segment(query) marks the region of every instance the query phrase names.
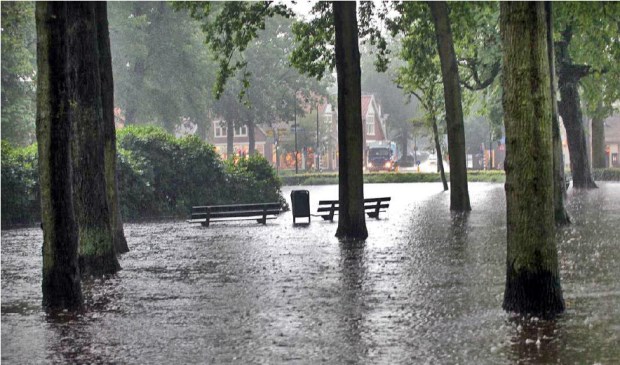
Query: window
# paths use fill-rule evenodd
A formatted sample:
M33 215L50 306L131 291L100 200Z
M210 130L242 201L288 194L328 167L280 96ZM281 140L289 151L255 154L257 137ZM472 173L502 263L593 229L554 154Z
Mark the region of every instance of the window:
M215 137L226 137L227 135L227 129L226 127L222 127L218 124L215 128Z
M366 118L366 125L367 135L375 135L375 124L374 113L369 113Z
M243 126L239 127L236 127L235 130L235 136L246 136L248 135L248 131L247 126Z

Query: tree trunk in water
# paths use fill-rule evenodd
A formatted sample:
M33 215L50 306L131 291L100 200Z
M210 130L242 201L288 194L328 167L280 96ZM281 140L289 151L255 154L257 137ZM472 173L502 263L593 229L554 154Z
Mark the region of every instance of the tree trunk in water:
M547 31L544 4L540 2L502 2L500 13L500 23L503 48L503 100L506 134L506 181L505 186L507 210L507 274L503 305L504 310L547 318L553 317L565 309L560 282L557 250L555 240L553 184L552 108L551 103L549 70L547 50Z
M103 127L104 149L105 171L107 198L111 219L110 223L113 231L114 247L117 254L129 252L129 250L126 239L124 235L122 219L119 200L118 185L118 180L116 162L117 155L116 148L116 133L114 119L114 97L113 78L111 57L107 15L107 2L95 2L99 57L99 63L101 78L101 96L103 112Z
M554 211L555 223L558 225L565 225L570 223L570 219L566 210L564 201L566 193L563 153L559 122L555 82L555 64L553 34L552 9L552 5L550 1L545 1L545 10L547 30L547 51L549 68L552 116L552 133L553 155L553 167Z
M72 144L74 171L73 175L76 217L78 222L79 240L80 271L82 276L109 274L117 272L120 268L115 252L110 211L108 207L104 156L102 95L97 32L95 21L95 2L70 2L67 7L68 20L68 28L71 32L68 38L68 69L70 106L69 111L75 135Z
M606 168L605 136L604 123L604 119L599 117L592 118L592 158L593 168Z
M361 76L356 9L356 2L333 2L335 34L336 38L335 47L338 90L338 117L339 169L339 217L336 237L343 239L365 239L368 235L365 219L363 183L363 134L361 114Z
M226 120L227 130L227 158L230 159L234 154L234 122L231 120Z
M250 156L254 156L256 151L255 150L255 126L253 121L249 121L247 122L248 134L248 138L249 144L248 151Z
M438 172L440 172L441 178L443 185L444 191L449 190L446 178L443 164L443 160L441 146L439 140L437 122L435 117L433 117L432 122L433 135L434 139L436 152L437 156L437 164Z
M465 148L465 138L460 86L456 59L448 14L448 8L446 2L428 2L434 22L443 80L446 111L450 172L451 198L450 209L458 211L470 211L471 207L468 193L467 170Z
M41 213L43 233L43 264L42 283L43 307L49 310L68 309L72 310L81 308L83 303L78 262L78 230L74 215L72 181L71 147L72 131L68 111L70 101L67 97L66 63L67 23L67 2L36 2L37 55L37 106L36 129L38 148L38 163L41 195Z
M566 132L568 145L571 170L573 181L573 188L584 188L588 189L597 187L592 177L588 156L586 140L586 136L583 124L583 118L580 103L580 99L578 91L578 83L580 79L588 74L588 67L584 66L574 65L569 54L568 46L572 37L572 31L569 27L562 32L562 40L556 43L556 51L558 71L558 86L560 94L559 113L562 117Z

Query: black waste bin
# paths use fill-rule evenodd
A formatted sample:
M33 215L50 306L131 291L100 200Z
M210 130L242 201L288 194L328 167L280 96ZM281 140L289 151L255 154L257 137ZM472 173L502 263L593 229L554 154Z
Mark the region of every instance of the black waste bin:
M310 213L309 194L309 190L292 190L291 193L291 199L293 218L293 223L296 224L296 218L308 218L307 224L311 223L310 222Z

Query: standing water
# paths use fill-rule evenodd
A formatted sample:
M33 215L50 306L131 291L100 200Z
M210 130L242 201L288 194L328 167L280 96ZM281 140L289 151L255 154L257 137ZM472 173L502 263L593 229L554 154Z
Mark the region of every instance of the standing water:
M123 270L111 277L83 281L86 309L78 315L47 316L41 309L41 230L33 228L2 231L2 363L7 364L60 363L178 364L195 363L292 363L476 364L549 363L610 364L620 362L620 183L603 183L594 191L569 191L567 203L573 224L558 231L561 277L567 311L555 321L522 320L501 310L505 275L505 198L502 184L472 183L469 188L473 211L468 214L449 213L449 194L434 184L381 184L364 186L366 197L392 196L391 206L381 220L367 219L369 237L364 243L342 244L334 236L337 225L314 216L310 226L293 226L290 211L264 226L251 221L213 223L209 229L179 221L124 225L131 251L120 258ZM337 199L337 186L308 187L313 212L319 199ZM291 187L283 189L289 198Z

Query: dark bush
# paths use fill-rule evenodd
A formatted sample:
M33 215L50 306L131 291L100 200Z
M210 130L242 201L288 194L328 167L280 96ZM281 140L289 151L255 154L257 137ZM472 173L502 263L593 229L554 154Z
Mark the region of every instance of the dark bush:
M235 163L223 162L212 146L195 137L176 138L159 128L129 126L118 132L117 137L118 156L117 167L119 174L119 191L122 214L125 221L170 217L187 217L193 205L240 203L251 203L279 201L286 205L280 191L281 183L267 161L262 156L239 160ZM2 225L29 224L40 222L40 210L36 146L17 149L2 141Z
M231 179L230 184L232 188L228 190L235 195L230 199L236 202L281 202L283 209L287 210L288 206L285 199L281 196L281 189L282 183L269 163L262 155L256 155L242 159L233 159L226 161L227 170Z

